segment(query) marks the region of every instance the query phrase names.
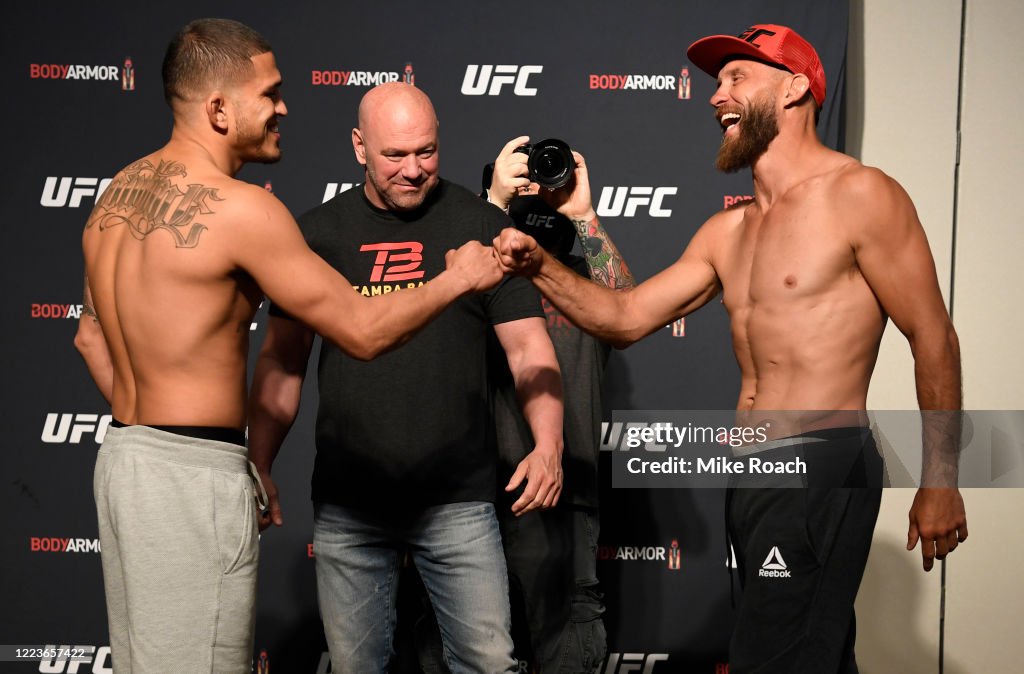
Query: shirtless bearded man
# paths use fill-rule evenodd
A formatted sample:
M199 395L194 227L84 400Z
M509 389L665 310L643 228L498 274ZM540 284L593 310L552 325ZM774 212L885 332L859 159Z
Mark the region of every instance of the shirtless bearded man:
M825 74L813 46L784 26L757 25L737 37L718 35L699 40L688 49L689 60L719 80L711 102L724 133L717 163L721 170L753 169L754 201L716 214L701 227L677 262L629 293L614 292L587 281L558 264L523 233L506 229L495 243L505 268L531 277L540 290L575 323L600 338L624 347L702 306L721 292L730 317L733 347L743 377L738 408L741 418L755 418L763 411L784 411L785 445L808 456L853 456L840 486L878 484L878 468L862 459L878 455L863 421L868 387L885 324L890 317L912 346L919 406L941 427L935 435L942 442L958 436L958 411L961 406L959 346L941 295L926 237L909 197L893 179L821 144L815 132L817 113L825 97ZM853 604L866 561L880 499L880 489L730 489L727 515L744 591L729 655L732 672L855 672ZM926 435L925 469L910 514L908 550L920 540L925 571L967 537L964 505L956 486L955 449ZM784 553L790 578L758 573L775 548Z

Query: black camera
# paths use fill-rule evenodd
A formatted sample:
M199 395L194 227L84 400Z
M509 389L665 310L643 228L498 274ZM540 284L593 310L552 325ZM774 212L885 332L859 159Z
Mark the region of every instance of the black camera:
M558 139L548 139L537 143L523 145L514 150L528 155L528 165L531 181L549 190L556 190L566 185L572 179L575 163L571 149L567 143Z

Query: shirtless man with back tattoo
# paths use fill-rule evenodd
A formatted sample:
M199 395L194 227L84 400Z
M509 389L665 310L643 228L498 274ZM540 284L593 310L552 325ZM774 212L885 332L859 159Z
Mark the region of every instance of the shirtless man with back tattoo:
M163 66L165 93L175 122L168 145L120 170L96 205L84 230L85 308L75 342L116 419L100 450L94 479L113 662L117 672L250 672L257 558L257 493L263 490L250 467L245 446L247 358L250 322L264 295L357 359L369 359L402 343L458 297L494 286L503 278L491 249L473 242L447 254L447 269L425 286L371 299L360 296L345 279L309 249L288 210L268 191L233 178L246 162L276 162L280 157L278 120L288 113L280 92L281 80L269 43L252 29L233 21L203 18L184 27L169 45Z

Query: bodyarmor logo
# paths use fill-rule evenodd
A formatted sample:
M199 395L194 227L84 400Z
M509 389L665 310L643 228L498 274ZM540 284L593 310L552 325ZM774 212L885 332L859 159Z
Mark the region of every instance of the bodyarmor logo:
M689 100L691 97L691 82L688 67L684 66L680 72L677 89L677 96L679 100Z
M418 242L403 242L399 243L387 243L365 244L360 247L360 252L377 251L370 278L370 283L403 281L419 279L425 275L425 271L421 269L417 271L422 261L423 244Z
M672 215L671 209L663 208L663 199L668 196L677 195L678 187L631 187L625 186L609 187L605 186L602 190L597 209L597 215L603 217L634 217L640 207L647 207L649 216L656 218L666 218Z
M126 57L123 67L121 80L122 86L122 90L127 91L133 91L135 88L135 73L133 63L131 57Z
M724 195L723 200L723 208L729 208L738 204L753 200L753 195L736 195L732 196L728 195Z
M98 219L100 231L125 223L134 237L140 240L157 230L165 230L173 236L176 247L191 248L197 245L201 234L208 227L195 221L196 216L213 214L209 201L222 201L216 189L200 184L189 184L185 193L171 179L188 175L184 165L177 162L161 161L157 167L147 160L141 160L125 168L114 184L97 199L97 208L104 213ZM86 227L92 227L96 221L91 221Z
M673 74L648 75L638 74L589 74L589 89L594 90L650 90L677 91L677 77Z
M674 539L670 548L666 548L662 546L614 546L602 545L597 548L596 558L600 561L630 562L649 561L665 562L668 569L678 571L681 567L681 553L678 542Z
M113 674L111 655L109 646L98 647L91 645L77 645L73 646L48 644L43 647L44 652L56 653L56 657L41 659L38 671L45 674L84 674L88 673L97 674Z
M91 197L95 202L104 192L112 180L108 178L100 179L93 177L62 177L48 176L45 181L40 201L42 207L62 207L66 206L76 208L81 207L82 199Z
M483 95L496 96L500 94L503 86L507 84L514 84L513 93L518 96L534 96L538 93L536 88L528 86L528 78L534 74L539 74L543 72L543 65L528 65L524 66L510 65L478 65L472 64L467 67L460 93L467 95Z
M403 74L397 72L381 71L377 72L369 71L314 70L311 73L311 84L315 86L362 86L371 87L390 82L396 82L403 78Z
M121 81L121 69L115 65L81 65L59 64L39 64L31 63L30 68L30 79L82 80Z
M79 553L100 553L100 539L69 538L51 537L30 537L30 551L36 552Z
M609 653L604 668L601 670L602 674L624 674L628 673L645 674L653 674L656 663L668 661L670 654L662 653Z
M350 189L360 183L341 182L343 183L328 182L322 197L322 203L329 201L337 195Z
M681 553L678 542L677 540L673 540L668 551L668 568L671 570L680 570L681 566Z
M32 303L30 316L33 318L56 319L79 319L81 316L82 308L82 304L76 304Z
M102 443L112 418L110 414L103 415L91 414L57 413L48 413L45 422L41 437L42 442L50 444L62 444L66 442L70 444L80 444L84 434L94 434L94 438L97 445Z

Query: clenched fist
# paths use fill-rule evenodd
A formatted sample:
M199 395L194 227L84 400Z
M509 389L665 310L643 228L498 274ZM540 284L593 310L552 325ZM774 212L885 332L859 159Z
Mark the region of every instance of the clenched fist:
M494 249L483 245L476 241L469 241L456 250L450 250L445 254L446 270L455 274L467 282L471 292L481 292L492 288L498 284L503 277L504 271L498 263Z

